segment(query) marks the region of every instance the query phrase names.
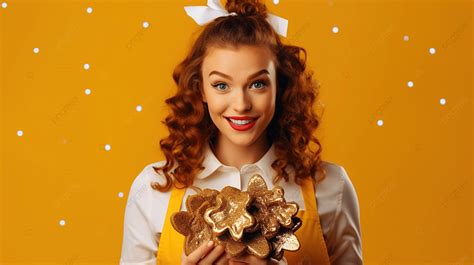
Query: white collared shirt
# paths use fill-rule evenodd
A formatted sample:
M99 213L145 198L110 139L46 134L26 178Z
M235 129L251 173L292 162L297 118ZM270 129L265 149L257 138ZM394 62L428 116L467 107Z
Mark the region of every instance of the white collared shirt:
M359 206L357 194L349 177L343 167L323 160L323 166L327 169L326 177L318 184L316 196L321 225L332 265L358 265L363 264L362 255ZM164 160L147 165L134 180L129 193L124 218L124 229L120 265L156 265L156 256L159 240L155 235L161 233L170 197L170 191L162 193L149 187L151 182L165 183L165 178L154 171L152 167L163 166L166 161ZM197 175L193 185L202 188L209 188L221 190L226 186L232 186L246 191L249 178L255 174L259 174L266 180L268 188L273 188L272 177L276 173L270 165L276 158L273 145L261 159L255 163L243 165L240 170L234 167L225 165L220 162L207 144L204 151L205 157L203 163L204 169ZM283 186L285 199L299 204L300 210L304 210L304 201L300 186L291 181L287 182L282 178L276 185ZM187 188L180 210L185 210L185 201L187 196L195 193L193 189ZM292 167L287 173L292 176Z

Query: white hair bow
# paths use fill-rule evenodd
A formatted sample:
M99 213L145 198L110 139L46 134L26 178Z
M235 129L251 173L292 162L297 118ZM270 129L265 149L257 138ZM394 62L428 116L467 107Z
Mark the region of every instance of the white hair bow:
M219 0L207 0L207 6L185 6L184 8L187 14L195 20L198 25L203 25L217 18L218 17L232 15L236 15L235 12L228 13L222 6ZM286 37L288 25L288 20L274 15L269 13L267 19L267 20L277 33L285 37Z

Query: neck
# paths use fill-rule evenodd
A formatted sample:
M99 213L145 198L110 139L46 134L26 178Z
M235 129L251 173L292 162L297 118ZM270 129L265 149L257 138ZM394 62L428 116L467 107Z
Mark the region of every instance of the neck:
M235 167L240 170L241 166L248 164L252 164L260 160L268 150L271 145L267 139L264 132L261 137L254 143L248 146L237 145L233 143L221 135L217 136L214 152L218 160L223 164L229 166Z

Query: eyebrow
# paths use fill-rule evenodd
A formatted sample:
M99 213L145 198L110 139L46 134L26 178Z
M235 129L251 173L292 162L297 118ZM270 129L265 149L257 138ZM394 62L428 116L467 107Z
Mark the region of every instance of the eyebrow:
M270 75L270 74L267 69L263 69L253 74L248 77L249 80L262 74L265 74ZM232 78L230 76L220 72L216 71L211 71L209 75L210 76L214 74L219 75L226 78L230 80L232 80Z

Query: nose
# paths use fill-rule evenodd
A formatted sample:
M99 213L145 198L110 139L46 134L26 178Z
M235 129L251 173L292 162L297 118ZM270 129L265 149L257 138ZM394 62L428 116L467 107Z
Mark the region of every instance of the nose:
M242 89L238 89L236 93L232 99L230 100L234 101L232 103L234 110L238 113L242 113L247 111L251 109L252 107L251 101L248 94Z

